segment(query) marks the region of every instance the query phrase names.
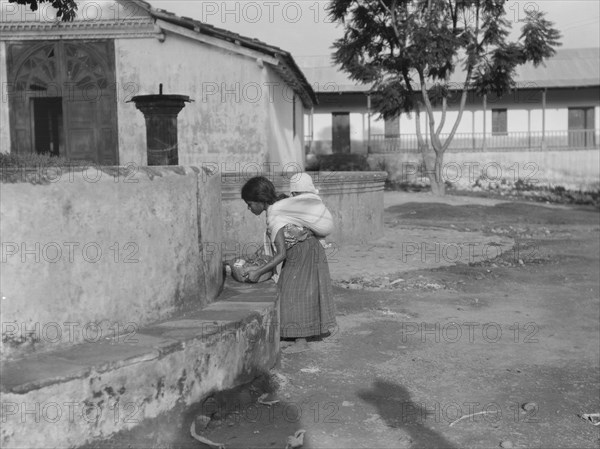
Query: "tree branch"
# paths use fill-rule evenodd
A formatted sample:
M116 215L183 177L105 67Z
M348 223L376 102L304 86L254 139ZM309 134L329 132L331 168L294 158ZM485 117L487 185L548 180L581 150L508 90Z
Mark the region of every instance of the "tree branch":
M438 136L435 131L435 121L433 113L433 109L427 93L426 83L423 74L422 70L418 70L421 92L422 96L426 109L429 118L429 122L430 134L434 151L438 154L438 152L441 148L441 143Z
M478 42L478 38L480 27L480 19L479 15L480 9L480 5L479 1L477 1L476 8L476 13L475 30L474 37L476 46L476 50L481 44L481 42Z
M452 20L453 26L453 32L456 32L458 16L458 3L454 9L453 10L452 4L452 0L448 0L448 6Z
M462 118L465 106L468 93L468 87L470 80L472 69L469 67L466 77L462 92L458 115L452 128L442 147L442 152L444 152L449 146L456 132Z
M64 22L72 22L77 15L78 6L76 0L9 0L10 3L15 3L21 5L25 5L32 11L36 11L42 3L49 3L52 7L56 9L56 16Z
M442 113L440 122L436 131L436 135L440 136L439 135L445 123L447 108L447 100L445 96L442 99Z
M417 139L419 147L420 148L424 148L425 146L425 142L424 142L422 133L420 125L420 115L421 103L417 102L415 106L415 118L416 122L415 123L416 127Z
M394 0L392 3L391 8L388 8L385 4L383 0L378 0L380 5L391 15L392 23L392 27L396 36L396 37L399 42L401 40L400 33L397 27L397 23L395 11L397 3L397 0Z

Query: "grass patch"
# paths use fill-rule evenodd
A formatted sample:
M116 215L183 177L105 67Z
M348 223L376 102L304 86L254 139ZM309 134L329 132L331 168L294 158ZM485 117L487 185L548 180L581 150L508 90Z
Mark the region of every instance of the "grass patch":
M7 183L27 182L35 184L46 184L54 182L59 179L65 169L71 170L78 167L84 168L92 166L100 166L96 162L88 160L69 159L64 157L56 156L52 156L48 154L28 153L21 154L7 153L0 153L0 182Z
M562 186L542 186L524 181L520 179L513 183L503 180L499 183L485 185L477 180L472 187L458 187L446 181L446 195L467 196L508 200L522 200L545 203L562 204L589 205L600 208L600 190L570 190ZM387 179L385 183L385 191L427 192L431 190L428 182L400 182Z
M28 153L21 154L9 153L0 153L0 167L27 167L36 168L41 166L46 167L62 167L83 166L96 165L95 162L88 160L80 160L70 159L59 156L53 156L48 154Z

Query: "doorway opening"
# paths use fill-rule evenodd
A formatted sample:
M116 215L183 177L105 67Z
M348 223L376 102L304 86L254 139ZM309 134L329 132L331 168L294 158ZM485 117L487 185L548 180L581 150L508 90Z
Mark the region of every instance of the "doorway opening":
M351 153L350 128L350 116L348 112L334 112L332 115L332 153Z
M32 99L33 111L35 151L39 154L48 154L54 156L64 155L64 143L63 122L62 97L54 97L50 98L36 98Z
M569 146L573 148L585 148L595 146L595 139L594 124L595 120L593 107L574 107L568 109Z

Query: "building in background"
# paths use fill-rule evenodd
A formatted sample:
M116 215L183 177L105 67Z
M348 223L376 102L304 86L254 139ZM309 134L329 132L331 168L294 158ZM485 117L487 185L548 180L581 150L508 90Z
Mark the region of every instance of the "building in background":
M600 140L600 49L596 48L558 50L555 56L535 69L532 64L517 68L517 89L502 98L479 96L470 91L463 116L449 151L480 151L548 149L573 149L598 148ZM318 154L343 153L379 153L418 152L414 115L403 114L397 119L386 121L379 119L370 107L369 87L350 81L345 74L333 67L329 56L298 58L299 64L317 93L319 104L306 116L305 127L308 132L305 139L311 152ZM460 96L458 92L450 98L446 121L442 133L449 132L458 113L451 105L458 106ZM459 72L449 81L450 87L460 84L461 78ZM421 114L422 130L427 129L427 116ZM441 108L434 112L438 124L441 114Z
M316 101L314 92L289 53L274 46L190 19L152 8L150 4L139 0L80 1L76 20L68 23L57 21L52 7L44 2L37 11L2 0L0 30L0 73L3 100L0 106L0 152L45 153L106 164L146 164L146 133L144 116L130 100L137 95L158 94L161 83L165 94L187 95L192 99L178 115L178 150L180 165L199 165L205 163L231 163L231 171L240 170L239 163L304 164L303 119L305 109L310 110Z

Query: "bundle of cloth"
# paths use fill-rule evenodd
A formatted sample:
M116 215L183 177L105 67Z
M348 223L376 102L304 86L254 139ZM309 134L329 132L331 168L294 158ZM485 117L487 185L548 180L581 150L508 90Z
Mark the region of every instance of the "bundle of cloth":
M302 195L286 198L278 201L270 206L267 215L267 228L270 235L273 240L279 230L289 224L307 228L313 232L318 237L324 237L332 233L334 229L333 217L318 195L313 193L303 193Z
M287 247L303 240L307 237L306 229L310 230L318 238L326 237L334 231L333 217L320 198L316 193L303 193L299 195L280 200L270 206L267 215L267 232L265 233L264 252L270 256L274 256L274 248L271 241L283 227ZM271 278L277 283L283 264L279 264L274 270Z

